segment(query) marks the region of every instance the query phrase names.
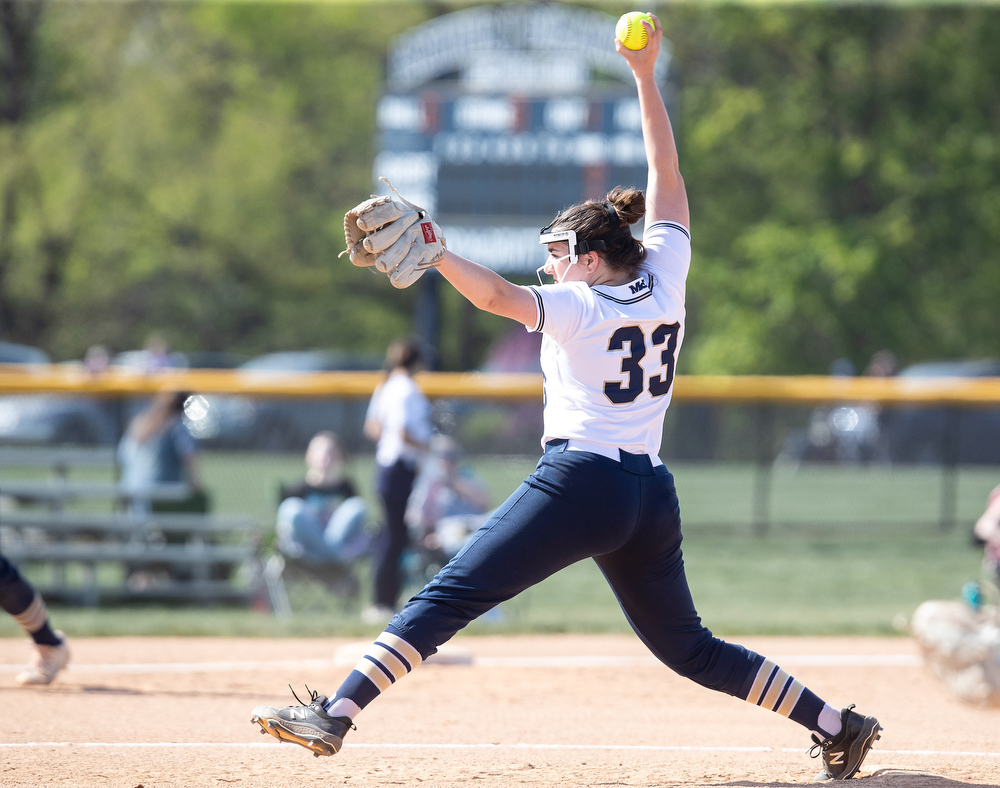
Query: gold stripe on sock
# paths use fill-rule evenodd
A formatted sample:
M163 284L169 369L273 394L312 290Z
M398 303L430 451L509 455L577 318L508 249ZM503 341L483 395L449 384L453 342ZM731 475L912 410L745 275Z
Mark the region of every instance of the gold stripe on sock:
M775 711L785 717L789 717L795 705L798 701L804 689L804 685L797 680L793 679L784 698L779 706Z
M47 608L41 595L36 592L31 604L22 612L12 617L29 633L33 633L43 628L48 618Z
M791 678L784 670L779 668L765 696L761 701L759 705L770 710L774 710L782 693Z
M415 668L422 662L422 658L419 652L411 645L401 638L385 630L377 639L377 642L389 647L399 653L409 664L411 670Z
M367 677L376 685L380 692L384 692L390 687L392 683L389 678L382 669L368 659L364 657L357 665L355 669Z
M746 699L748 702L759 705L763 693L768 684L768 680L777 667L774 663L769 660L765 659L758 671L757 675Z
M376 661L386 668L392 675L395 680L399 680L409 672L407 667L392 651L378 643L372 646L367 655L370 660Z

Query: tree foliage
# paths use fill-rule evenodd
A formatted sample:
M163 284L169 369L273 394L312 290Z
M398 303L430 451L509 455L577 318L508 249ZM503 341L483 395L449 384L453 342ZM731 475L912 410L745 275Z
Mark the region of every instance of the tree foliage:
M121 4L62 3L49 9L33 39L30 110L0 129L0 190L14 204L0 243L10 261L0 274L6 337L46 347L57 357L75 357L95 341L121 349L141 345L148 333L163 330L177 348L255 351L301 346L334 346L381 353L390 338L406 332L409 294L397 294L382 280L335 259L343 247L342 213L370 192L374 110L388 37L421 19L400 6L374 14L358 6ZM16 14L21 2L3 3Z
M1000 287L1000 271L995 250L1000 242L1000 105L996 98L1000 53L993 43L1000 34L1000 13L993 7L722 7L709 12L684 8L670 30L682 76L680 132L683 169L691 192L695 259L691 277L688 368L703 372L825 372L833 359L846 356L861 368L879 348L890 348L904 360L1000 354L1000 312L994 302Z
M342 215L371 190L376 101L382 87L386 46L391 37L450 7L433 3L273 4L82 3L0 0L0 338L42 346L58 358L79 357L95 341L120 350L140 345L151 331L164 331L177 348L255 352L292 347L325 346L380 353L390 339L409 330L416 291L396 291L382 278L335 259L343 246ZM862 367L874 351L887 346L908 361L940 356L996 355L1000 346L1000 264L1000 103L995 98L1000 69L1000 9L986 7L748 6L691 4L662 10L678 80L677 136L691 199L695 256L690 282L685 372L824 372L833 359L846 356ZM478 364L488 340L509 325L471 312L445 288L442 351L446 369Z

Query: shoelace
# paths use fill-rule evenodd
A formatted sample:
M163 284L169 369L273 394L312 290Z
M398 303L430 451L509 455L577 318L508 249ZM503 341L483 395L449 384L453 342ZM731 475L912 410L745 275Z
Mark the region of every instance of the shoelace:
M814 739L815 743L809 748L808 753L811 758L819 757L821 753L825 750L828 745L832 743L832 738L821 741Z
M309 704L304 703L298 696L290 684L289 683L289 688L293 696L298 703L303 706L311 706L316 700L320 694L312 690L305 684L305 690L309 693L310 700Z
M810 757L815 758L818 756L832 745L836 736L832 736L822 741L820 741L814 736L815 743L810 748L808 752ZM847 709L848 712L855 708L855 704L851 704Z
M296 701L302 706L310 706L314 704L319 696L319 693L312 690L305 684L305 690L309 693L310 700L310 704L305 704L297 695L295 691L289 683L289 688ZM350 726L350 730L357 730L356 725L351 721ZM320 707L324 714L326 714L326 710Z

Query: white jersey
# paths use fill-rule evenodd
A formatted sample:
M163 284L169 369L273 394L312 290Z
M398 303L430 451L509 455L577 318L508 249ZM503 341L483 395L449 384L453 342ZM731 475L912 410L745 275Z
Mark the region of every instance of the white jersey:
M408 433L415 440L425 443L429 441L432 435L431 410L429 402L415 382L408 375L397 372L389 375L387 379L376 387L368 407L366 418L377 421L382 427L376 450L376 464L386 467L392 466L397 460L403 460L412 465L416 465L423 453L404 440L404 433Z
M544 426L542 444L554 439L569 439L569 448L592 451L617 459L619 449L638 454L650 454L656 461L661 441L664 415L671 398L676 362L684 335L685 285L692 252L688 230L676 222L662 221L646 227L642 241L648 251L639 278L619 286L589 286L582 281L530 287L538 303L538 318L528 330L543 333L541 360L544 383Z

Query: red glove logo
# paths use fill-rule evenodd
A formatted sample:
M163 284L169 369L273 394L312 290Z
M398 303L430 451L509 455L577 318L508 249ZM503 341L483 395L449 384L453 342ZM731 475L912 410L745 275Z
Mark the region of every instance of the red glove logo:
M432 223L428 221L429 222L422 222L420 226L423 236L424 243L428 244L436 242L436 235L433 229Z

